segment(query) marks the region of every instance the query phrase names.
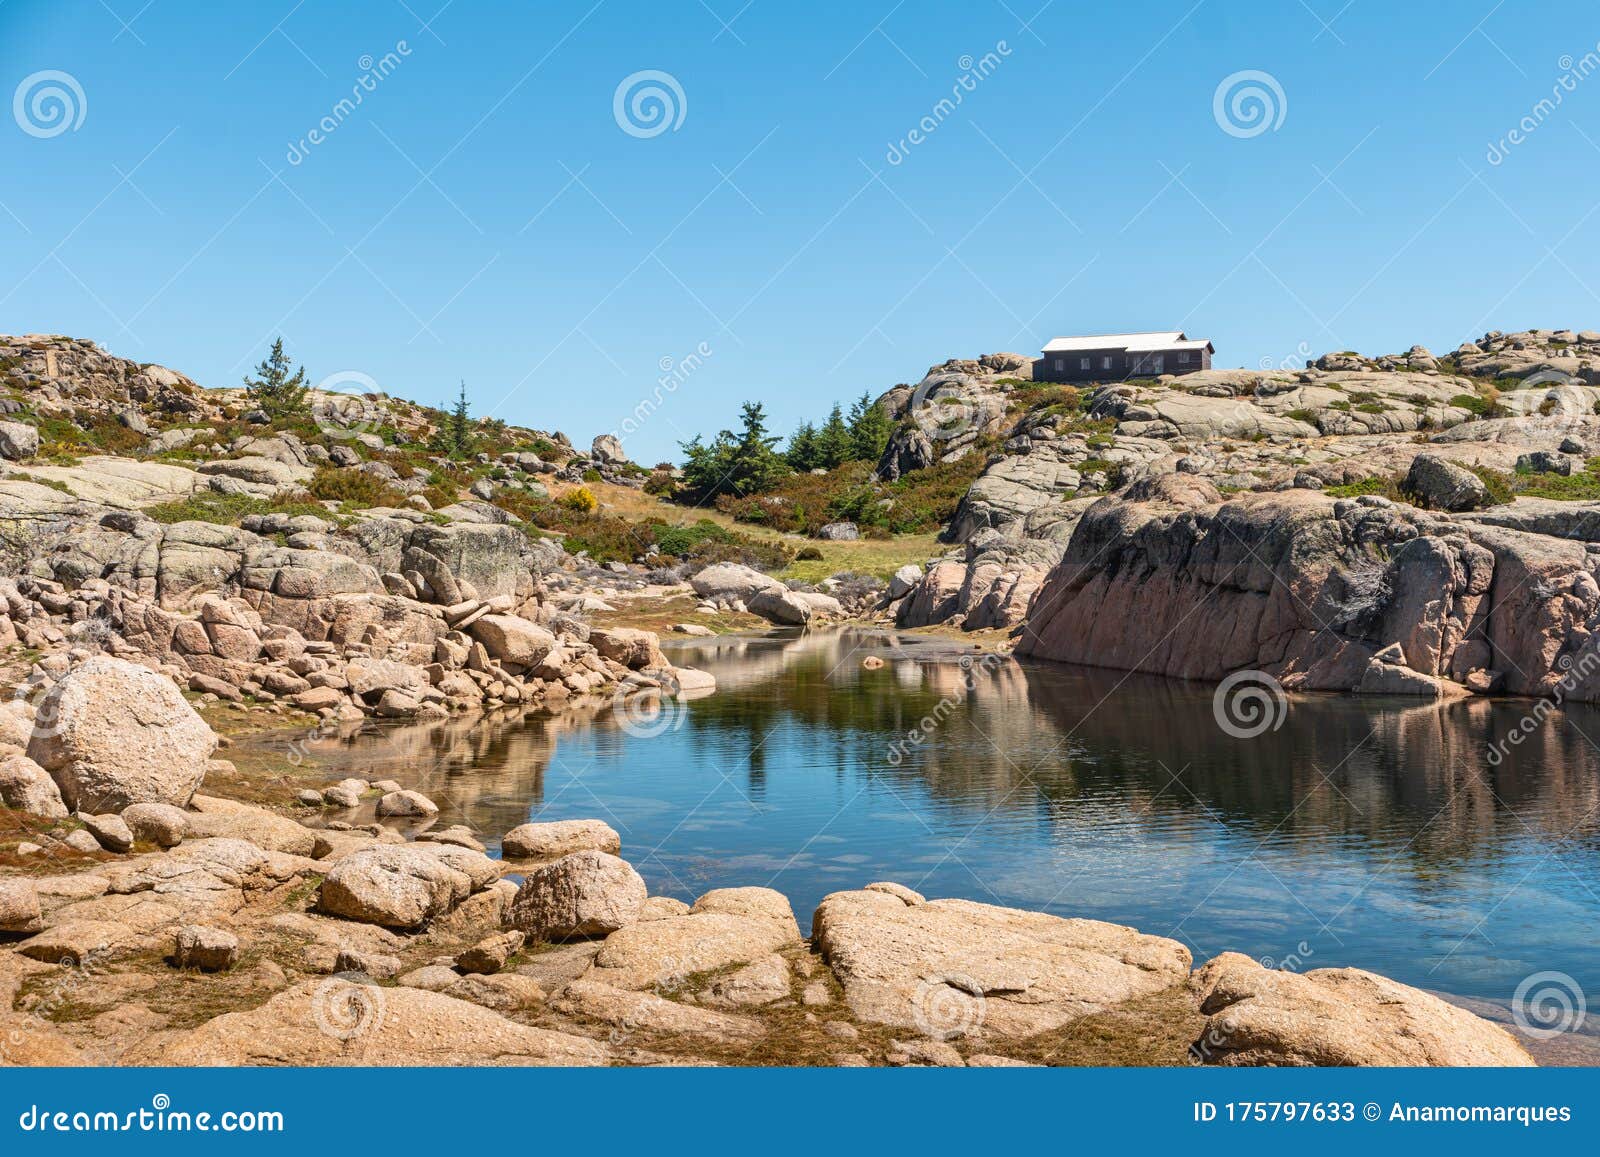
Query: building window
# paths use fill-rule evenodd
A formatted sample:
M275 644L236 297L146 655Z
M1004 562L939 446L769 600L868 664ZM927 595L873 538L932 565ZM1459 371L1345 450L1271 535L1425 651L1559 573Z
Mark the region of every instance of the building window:
M1066 358L1058 357L1053 359L1054 365L1054 370L1057 372L1065 372L1066 368Z
M1190 360L1190 353L1186 351L1180 351L1177 355L1177 361L1181 364L1187 364Z
M1080 359L1080 370L1086 371L1091 369L1091 359L1088 357L1084 357Z
M1108 371L1113 368L1113 358L1110 354L1101 357L1101 369Z

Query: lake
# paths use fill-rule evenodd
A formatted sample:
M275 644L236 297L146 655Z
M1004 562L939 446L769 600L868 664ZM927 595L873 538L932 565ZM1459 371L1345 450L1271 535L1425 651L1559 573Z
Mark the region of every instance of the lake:
M457 721L379 730L311 744L309 756L328 776L393 777L440 802L443 822L467 822L488 842L528 819L603 818L621 833L624 853L656 892L689 900L714 886L767 885L787 893L803 926L824 894L887 878L924 892L1123 923L1186 942L1199 962L1227 948L1294 968L1357 965L1427 989L1504 1003L1525 976L1553 969L1600 993L1595 931L1600 910L1600 711L1585 706L1553 711L1497 763L1486 752L1530 713L1529 701L1473 699L1443 704L1330 695L1294 697L1274 728L1245 739L1218 726L1211 686L961 654L962 644L849 631L696 641L673 649L674 662L714 672L720 684L714 696L615 713L604 707L551 718ZM884 659L882 669L863 669L868 654ZM282 733L251 745L288 743Z

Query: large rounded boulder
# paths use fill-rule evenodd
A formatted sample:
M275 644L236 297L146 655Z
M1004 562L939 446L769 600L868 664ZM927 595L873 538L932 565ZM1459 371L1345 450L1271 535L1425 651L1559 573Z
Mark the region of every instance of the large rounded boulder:
M67 808L93 813L118 812L133 803L164 803L179 807L187 805L201 783L218 738L169 679L140 665L99 655L75 666L50 689L38 706L27 755L55 779Z
M567 855L528 871L513 902L507 922L533 940L560 940L575 937L606 936L639 920L648 895L645 882L629 864L615 856L591 849Z

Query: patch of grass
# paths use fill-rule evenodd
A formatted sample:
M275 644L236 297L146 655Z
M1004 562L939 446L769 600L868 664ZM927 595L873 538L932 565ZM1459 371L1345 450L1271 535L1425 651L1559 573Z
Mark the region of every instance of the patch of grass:
M1510 503L1515 495L1515 477L1487 467L1474 465L1465 467L1481 480L1488 491L1491 505L1504 505Z
M1561 501L1600 501L1600 458L1589 459L1584 470L1567 476L1551 473L1517 473L1515 481L1517 494Z
M1375 475L1356 482L1324 488L1323 493L1334 498L1353 498L1365 495L1379 495L1395 501L1405 501L1397 480L1387 476Z
M1188 989L1181 985L1135 999L1078 1020L1058 1030L1007 1044L998 1050L1017 1059L1053 1066L1152 1066L1187 1067L1191 1064L1189 1046L1201 1037L1206 1020Z
M294 498L261 498L245 495L224 495L211 491L200 491L184 499L155 505L144 509L144 513L157 522L165 524L198 521L237 526L243 518L250 515L283 513L291 516L310 515L325 518L333 518L327 508L318 503Z

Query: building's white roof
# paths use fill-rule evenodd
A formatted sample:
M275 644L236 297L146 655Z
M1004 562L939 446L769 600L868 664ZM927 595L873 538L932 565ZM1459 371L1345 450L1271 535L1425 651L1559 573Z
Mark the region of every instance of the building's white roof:
M1210 345L1206 340L1189 340L1181 330L1054 338L1042 348L1044 353L1092 351L1111 349L1124 349L1135 352L1178 348L1199 349Z

